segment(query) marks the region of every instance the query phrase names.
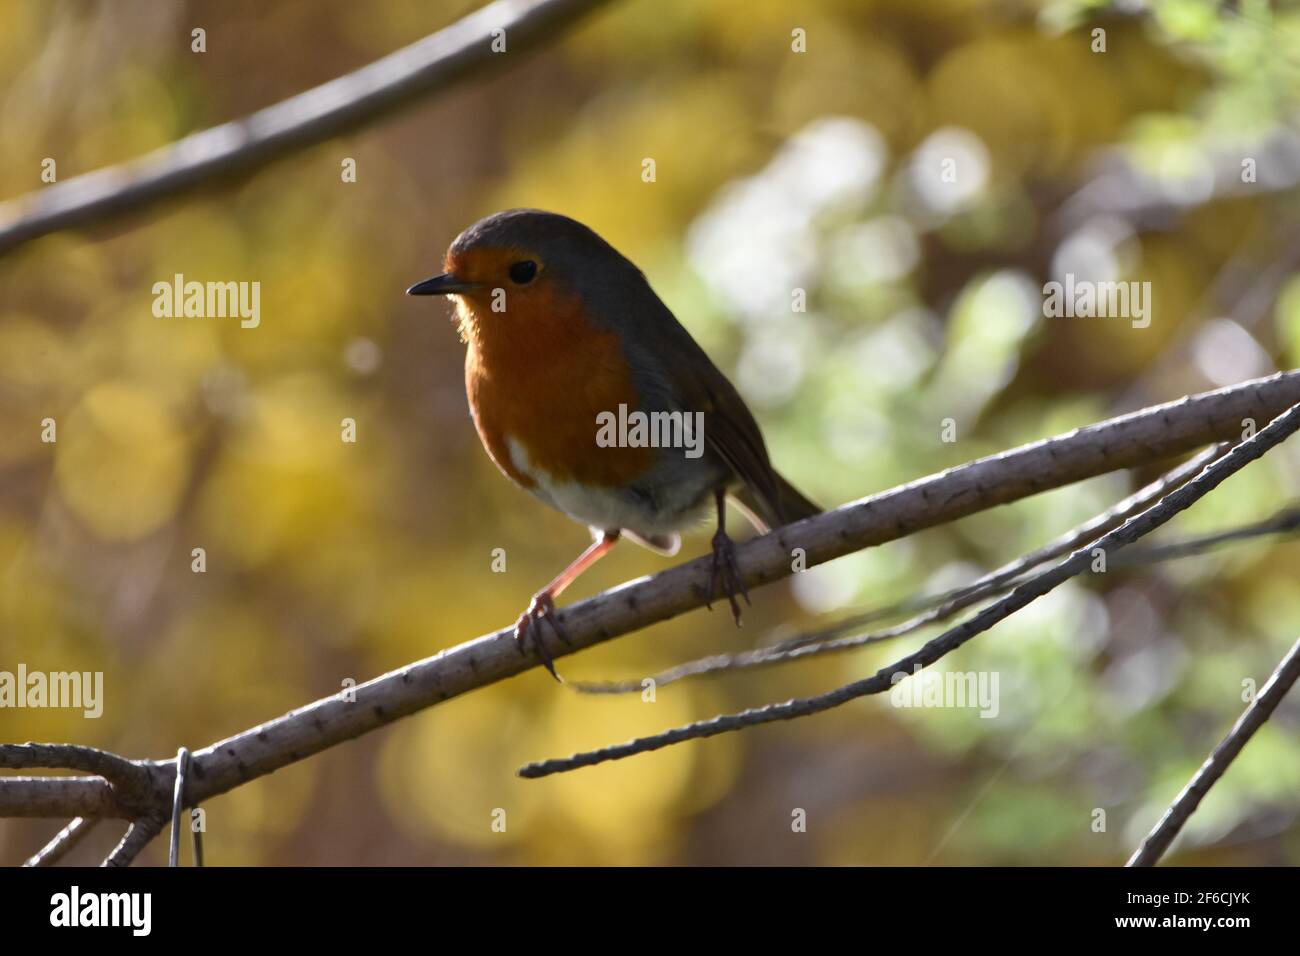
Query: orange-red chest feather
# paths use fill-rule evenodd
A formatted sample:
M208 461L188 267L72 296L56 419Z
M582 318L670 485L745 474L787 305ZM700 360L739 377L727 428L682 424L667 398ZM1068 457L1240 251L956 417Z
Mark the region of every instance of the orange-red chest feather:
M525 487L533 487L537 480L521 468L511 450L512 441L526 454L529 471L542 469L553 481L605 487L619 486L643 474L653 463L653 449L597 446L597 416L602 412L617 412L621 403L633 410L640 406L616 332L596 327L584 317L580 298L541 285L507 306L507 311L493 314L485 301L461 299L458 306L467 343L466 390L478 433L491 458L503 472Z

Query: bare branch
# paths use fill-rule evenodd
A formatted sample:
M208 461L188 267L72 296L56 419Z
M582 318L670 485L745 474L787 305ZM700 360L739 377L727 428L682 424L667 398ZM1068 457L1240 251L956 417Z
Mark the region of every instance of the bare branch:
M1266 722L1300 675L1300 639L1296 640L1258 695L1246 709L1228 734L1213 751L1126 864L1131 867L1152 866L1161 858L1210 789L1223 774L1258 729Z
M1259 432L1236 446L1225 456L1209 465L1196 477L1123 525L1074 552L1067 560L1017 586L1012 593L924 645L920 650L866 678L814 697L793 700L699 722L621 744L564 758L532 763L520 768L520 777L538 778L658 749L687 740L709 737L766 723L797 718L829 710L860 697L889 690L897 674L905 676L931 664L1089 567L1098 548L1109 555L1151 532L1207 494L1233 474L1300 428L1300 404L1295 405Z
M652 676L650 680L660 687L691 677L776 664L824 654L842 652L910 634L936 621L945 620L988 597L999 595L1013 588L1024 572L1071 551L1131 517L1167 492L1197 473L1205 464L1222 454L1228 446L1218 445L1205 450L1093 518L1044 545L961 588L856 614L829 626L749 651L713 655L689 661ZM597 694L640 693L643 678L616 682L568 682L568 686L582 693ZM863 625L921 607L930 609L888 629L840 638Z
M1218 532L1160 545L1154 545L1123 555L1117 564L1123 566L1154 563L1194 555L1202 554L1225 544L1275 534L1286 534L1300 530L1300 505L1292 505L1281 510L1264 520Z
M130 818L131 811L119 804L109 783L98 777L0 777L0 817L65 818L72 815L113 818Z
M474 72L509 62L568 27L606 0L497 0L453 24L360 69L240 119L192 134L128 163L84 174L0 205L0 254L37 237L71 227L82 226L138 209L220 177L245 174L283 156L357 128L416 99L445 89ZM491 50L494 30L505 30L509 54L500 54Z
M1300 372L1288 372L1168 403L985 458L861 500L740 544L735 552L742 577L751 588L792 574L791 549L803 547L809 566L1053 488L1145 462L1162 460L1213 441L1239 436L1244 418L1267 421L1300 401ZM462 644L194 752L187 801L194 805L249 781L440 702L515 675L540 663L533 648L521 654L510 626ZM560 618L572 645L555 644L551 655L560 657L703 606L711 560L706 556L632 582L561 610ZM140 810L122 806L104 781L94 778L0 779L0 816L98 816L134 819ZM177 768L174 761L136 761L151 776L156 812L166 815Z
M94 818L76 817L58 833L40 850L24 863L24 867L44 867L53 866L80 843L98 821Z
M131 822L121 841L101 865L105 867L127 867L152 839L161 832L165 821L161 816L147 815Z
M660 687L688 678L779 664L827 654L844 652L910 634L932 623L949 619L960 611L990 597L996 597L1011 591L1024 577L1003 578L1000 570L963 588L913 601L918 604L934 603L936 608L886 629L844 637L833 636L849 629L843 622L774 644L747 651L717 654L691 660L644 678L604 682L567 681L566 686L591 695L638 693L644 689L643 682L648 679ZM1284 508L1267 519L1227 530L1149 547L1124 549L1110 564L1111 569L1130 568L1205 554L1226 544L1276 534L1290 534L1300 531L1300 505ZM869 613L888 617L889 607ZM1135 514L1142 510L1139 506L1128 513ZM1076 544L1059 553L1068 553ZM1121 524L1127 514L1113 524ZM1045 554L1046 548L1032 554Z
M0 817L68 817L70 813L80 817L130 817L132 813L114 800L112 785L98 777L0 777Z
M80 770L96 774L108 781L115 794L117 802L129 807L149 808L155 801L154 778L147 768L141 764L102 750L86 746L58 744L28 743L24 744L0 744L0 768L13 769L32 769L36 768Z

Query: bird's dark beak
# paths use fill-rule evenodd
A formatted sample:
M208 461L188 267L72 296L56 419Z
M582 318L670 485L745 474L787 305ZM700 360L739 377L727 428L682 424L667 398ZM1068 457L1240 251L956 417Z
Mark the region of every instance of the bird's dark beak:
M414 284L406 290L406 294L416 296L457 294L469 291L476 288L475 284L461 281L451 273L444 273Z

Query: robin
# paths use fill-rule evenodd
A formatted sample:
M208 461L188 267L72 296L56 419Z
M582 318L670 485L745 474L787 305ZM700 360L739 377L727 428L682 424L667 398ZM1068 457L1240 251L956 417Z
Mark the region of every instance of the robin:
M738 594L750 603L725 526L725 503L728 495L760 533L821 512L772 468L759 426L737 392L651 288L641 271L587 226L559 214L519 208L487 216L460 233L446 253L443 273L407 288L408 295L445 295L454 298L461 339L466 345L466 390L474 423L488 455L504 474L542 501L592 529L594 543L534 597L515 626L520 653L530 637L548 671L559 680L540 633L544 621L566 645L569 639L556 616L555 598L624 536L665 556L678 552L681 531L699 523L714 507L717 520L707 605L723 592L739 625Z

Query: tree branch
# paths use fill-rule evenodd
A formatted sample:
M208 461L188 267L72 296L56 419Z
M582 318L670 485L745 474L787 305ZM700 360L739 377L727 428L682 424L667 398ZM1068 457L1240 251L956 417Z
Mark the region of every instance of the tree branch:
M1137 549L1123 556L1118 563L1122 566L1128 566L1155 563L1205 553L1226 544L1274 534L1288 534L1300 530L1300 504L1294 504L1280 510L1270 517L1261 521L1183 540Z
M607 0L497 0L453 24L364 67L245 117L193 134L128 163L87 173L0 205L0 254L42 235L92 223L138 209L193 188L215 178L247 173L276 159L360 127L382 115L429 94L439 92L467 76L536 47ZM508 54L492 52L493 30L505 29Z
M1300 401L1300 372L1293 371L1185 398L981 459L861 500L738 545L736 555L742 577L751 588L792 574L791 549L804 548L808 567L1043 491L1116 470L1167 458L1211 442L1240 435L1244 418L1267 421ZM521 654L509 626L301 708L193 753L186 800L194 806L251 780L440 702L515 675L540 664L533 649ZM703 606L711 560L706 556L632 582L561 610L560 617L572 646L554 645L552 655L563 656ZM102 778L0 778L0 816L95 816L136 819L140 809L124 806ZM132 761L149 775L157 813L166 815L175 780L176 762Z
M688 678L786 663L830 653L840 653L910 634L932 623L945 620L988 597L1000 596L1014 589L1026 577L1002 578L1000 571L963 588L907 603L935 603L932 610L885 629L842 637L835 636L850 629L837 625L753 650L712 655L690 660L645 678L599 682L568 681L565 686L587 695L642 693L645 679L660 687ZM1266 520L1211 534L1144 548L1127 548L1110 562L1110 569L1131 568L1205 554L1229 543L1270 535L1293 534L1300 530L1300 505L1285 508ZM883 616L889 607L871 613ZM1112 526L1122 525L1123 517ZM1069 553L1073 546L1059 553Z
M1126 864L1131 867L1155 865L1171 844L1185 823L1214 784L1223 774L1258 729L1266 722L1300 675L1300 640L1298 638L1259 694L1246 709L1228 734L1213 751Z
M132 820L121 841L105 860L101 866L108 867L127 867L144 848L163 828L165 821L161 816L151 814Z
M32 769L36 768L81 770L95 774L108 782L116 802L124 807L147 811L157 802L153 776L145 765L96 748L79 745L28 743L0 745L0 768L17 769Z
M98 822L95 818L76 817L53 837L44 847L24 863L24 867L51 867L77 846Z
M685 662L649 677L658 688L690 677L778 664L828 653L842 652L903 636L936 622L947 619L984 599L1008 592L1028 570L1068 553L1104 532L1118 526L1170 490L1196 474L1205 465L1228 449L1224 444L1207 449L1116 504L1045 545L960 588L921 598L914 598L852 615L833 624L765 646L739 652L712 655ZM581 693L595 694L641 693L645 677L623 681L591 682L571 681L566 685ZM883 630L843 637L867 624L923 607L925 612Z
M1162 498L1159 502L1093 542L1075 551L1066 561L1025 581L1007 595L961 624L936 637L914 653L866 678L814 697L798 699L697 722L629 742L561 758L527 764L518 772L522 778L538 778L647 752L693 739L700 739L776 721L793 719L827 711L857 698L889 690L899 675L908 676L931 664L1089 567L1098 549L1108 555L1150 533L1300 428L1300 402L1257 433L1232 449L1227 455L1207 466L1196 478Z
M32 777L26 776L0 777L0 817L58 818L73 815L99 817L129 818L132 812L118 802L109 783L99 777Z

